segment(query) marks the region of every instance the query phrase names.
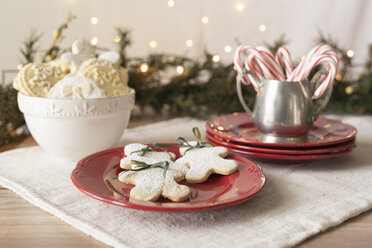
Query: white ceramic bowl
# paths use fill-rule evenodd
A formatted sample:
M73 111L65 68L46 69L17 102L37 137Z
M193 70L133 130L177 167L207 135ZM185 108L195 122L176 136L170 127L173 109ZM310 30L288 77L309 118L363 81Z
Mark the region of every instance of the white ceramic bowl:
M133 89L131 92L125 95L111 98L91 99L52 99L26 96L18 92L18 104L20 109L23 113L28 127L32 135L38 144L46 151L52 154L64 157L70 160L76 161L84 156L113 146L120 138L128 124L131 111L134 106L135 93Z

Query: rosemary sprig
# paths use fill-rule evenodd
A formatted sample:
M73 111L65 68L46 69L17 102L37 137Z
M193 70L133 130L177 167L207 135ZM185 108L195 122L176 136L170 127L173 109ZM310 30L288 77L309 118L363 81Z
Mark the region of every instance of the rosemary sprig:
M135 171L135 172L151 168L163 168L163 177L165 178L169 167L169 163L168 161L164 161L152 164L147 164L147 163L135 160L131 160L131 163L135 165L138 165L133 169L128 169L122 172L123 173L125 173L129 171Z
M179 146L175 146L171 145L162 144L154 142L153 141L152 145L162 150L167 153L170 157L171 160L174 160L173 156L172 156L166 148L180 148Z
M134 153L138 153L138 155L142 157L145 156L146 153L150 151L154 151L152 147L150 146L148 146L146 147L136 151L131 152L130 155L132 155ZM157 147L162 150L168 154L171 160L173 160L173 156L169 153L167 149L163 148L160 144L156 143L153 143L154 146Z
M152 147L150 146L146 146L148 147L145 147L139 150L131 152L130 155L135 154L133 153L138 153L138 155L142 157L149 151L153 151Z
M185 153L192 149L199 148L203 148L207 146L207 145L214 146L212 143L208 142L202 142L201 139L201 135L200 130L196 127L195 126L192 130L195 137L196 137L197 143L194 145L190 144L185 138L181 137L180 136L177 140L177 144L178 142L179 146L162 144L157 143L153 143L154 146L161 148L183 148L187 147L188 148L185 152Z
M185 147L189 148L185 151L184 155L185 154L192 149L203 148L207 147L207 145L214 146L212 143L208 142L203 142L201 141L201 137L200 130L196 127L195 126L192 130L194 135L195 136L197 141L196 145L193 145L188 142L185 138L181 137L180 136L177 140L177 143L180 144L181 147Z

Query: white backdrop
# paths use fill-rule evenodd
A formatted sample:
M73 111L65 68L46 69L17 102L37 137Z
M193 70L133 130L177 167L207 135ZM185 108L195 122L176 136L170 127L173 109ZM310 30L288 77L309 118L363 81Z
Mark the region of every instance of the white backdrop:
M240 0L232 1L220 0L79 0L0 0L0 69L16 69L21 56L19 50L22 41L30 32L31 28L35 28L40 32L44 33L41 44L42 48L47 48L53 39L52 33L66 18L69 11L78 17L73 21L65 33L66 37L62 44L65 48L70 45L75 38L82 37L89 39L98 37L98 47L114 48L114 27L127 27L133 30L133 44L128 51L130 55L145 55L151 52L167 52L199 58L205 48L209 51L219 55L225 63L232 61L232 54L237 45L237 41L254 45L262 44L263 41L272 42L283 33L290 42L288 46L296 59L302 56L313 46L319 31L329 34L345 48L355 50L355 62L363 62L367 56L367 45L372 42L372 1L368 0ZM153 40L157 42L157 47L151 49L148 43ZM227 53L224 49L225 45L231 45L233 52ZM202 16L207 16L209 21L206 25L201 22ZM187 47L185 43L190 38L193 42L193 47ZM92 17L98 17L98 23L94 25L90 21ZM239 4L244 7L243 11L236 10ZM168 1L173 1L174 7L168 7ZM267 29L263 32L259 30L261 24Z

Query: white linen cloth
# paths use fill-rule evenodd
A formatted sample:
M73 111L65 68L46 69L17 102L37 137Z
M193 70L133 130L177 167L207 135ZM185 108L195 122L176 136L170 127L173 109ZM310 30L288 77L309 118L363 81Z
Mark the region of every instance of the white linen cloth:
M188 213L163 213L132 210L104 203L87 196L74 187L69 177L75 165L44 153L40 147L17 149L0 154L0 184L12 190L33 204L65 221L85 233L109 245L116 247L285 247L292 246L307 238L362 212L372 208L372 134L371 129L372 117L344 117L345 121L357 127L359 132L357 136L358 147L350 154L337 158L294 165L283 165L260 163L267 178L267 184L263 191L251 200L233 207L212 211ZM192 119L182 118L127 130L122 139L122 144L134 142L174 142L177 137L182 136L188 139L192 138L191 127L198 126L204 134L204 122Z

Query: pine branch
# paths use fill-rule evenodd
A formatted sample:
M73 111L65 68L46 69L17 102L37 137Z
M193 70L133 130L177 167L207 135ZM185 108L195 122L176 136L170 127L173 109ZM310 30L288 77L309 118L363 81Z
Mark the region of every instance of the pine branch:
M6 86L0 85L0 141L0 145L6 144L8 143L17 137L17 135L15 132L16 129L25 123L23 115L19 110L17 102L17 90L13 89L11 84Z
M282 34L279 38L272 43L270 43L264 42L264 45L273 53L271 54L276 54L276 50L277 51L279 47L284 46L289 43L289 42L290 41L286 40L286 38L284 34Z
M337 53L339 57L340 61L338 70L338 74L340 74L344 80L346 77L350 70L352 66L352 58L347 56L347 54L346 49L342 48L329 34L327 38L320 30L319 32L319 37L316 41L316 44L327 44L331 46Z
M42 58L42 62L45 62L53 60L58 57L60 50L61 52L60 46L59 48L60 43L63 39L64 38L63 33L68 27L68 25L73 21L71 20L77 18L70 13L69 12L66 22L60 25L57 30L56 29L53 33L54 38L50 47L45 53Z
M127 48L131 45L132 41L131 40L131 32L133 32L129 29L119 27L115 29L117 34L115 38L118 39L118 51L120 55L121 61L121 66L126 67L128 62L128 60L126 52Z
M25 38L26 39L22 42L23 48L20 49L20 51L23 57L21 60L21 63L24 64L30 63L34 62L36 53L40 50L40 46L39 48L38 44L43 34L38 34L36 30L37 29L32 29L29 36Z

